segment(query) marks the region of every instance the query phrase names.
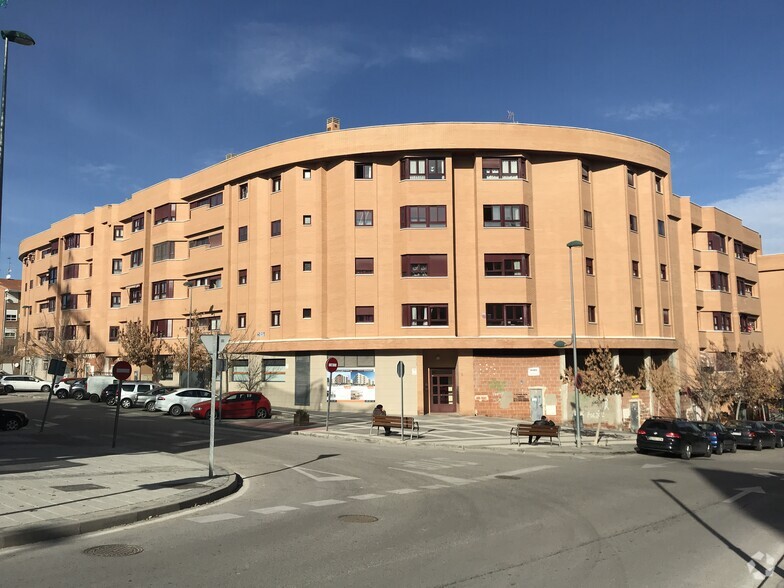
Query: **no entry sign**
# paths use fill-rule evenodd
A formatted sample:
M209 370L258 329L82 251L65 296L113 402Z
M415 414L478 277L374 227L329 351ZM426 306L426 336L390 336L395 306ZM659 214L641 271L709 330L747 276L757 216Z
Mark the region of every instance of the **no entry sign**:
M327 359L326 364L326 370L331 373L336 371L339 365L337 359L333 357L331 357Z
M130 376L132 371L132 367L128 362L124 361L120 361L115 363L112 370L112 373L115 378L121 381L127 380Z

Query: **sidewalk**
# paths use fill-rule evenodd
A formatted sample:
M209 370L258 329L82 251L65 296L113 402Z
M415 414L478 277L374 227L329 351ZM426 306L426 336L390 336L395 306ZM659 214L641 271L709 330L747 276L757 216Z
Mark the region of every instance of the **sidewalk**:
M3 436L0 451L0 548L71 536L135 522L217 500L236 491L243 482L238 475L216 469L214 477L210 479L205 465L159 452L117 453L39 443L31 434L15 434L13 439Z

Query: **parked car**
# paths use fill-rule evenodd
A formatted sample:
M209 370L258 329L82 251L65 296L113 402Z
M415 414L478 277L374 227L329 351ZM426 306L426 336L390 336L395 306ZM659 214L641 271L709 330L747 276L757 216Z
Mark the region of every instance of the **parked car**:
M784 447L784 423L777 421L763 421L763 424L771 430L776 436L776 447L780 448Z
M0 430L7 430L5 431L17 430L26 426L30 422L27 416L24 412L20 411L5 409L0 408Z
M158 396L155 403L155 410L166 412L174 416L178 416L190 412L194 404L211 398L211 394L209 390L198 388L179 388L169 392Z
M724 426L717 422L697 421L690 421L698 427L707 433L710 439L712 454L721 455L726 451L733 453L737 452L737 444L733 436Z
M663 453L679 455L684 459L689 459L695 454L711 457L711 445L708 435L694 424L682 419L657 417L647 419L637 432L636 451L641 454L654 453Z
M113 376L96 375L98 376L91 376L87 378L87 393L88 397L91 402L100 402L101 400L102 391L110 384L118 382Z
M120 384L116 383L112 383L105 387L101 394L101 400L105 402L110 406L115 406L117 402L117 387L121 386L121 392L120 405L124 408L130 408L134 406L141 406L150 409L148 405L150 402L154 403L158 394L160 394L162 388L158 383L147 381L125 381Z
M735 439L738 446L752 448L759 451L766 447L775 448L777 440L776 434L772 433L761 421L745 421L729 421L726 426Z
M81 400L86 398L86 378L62 378L55 386L51 393L61 399L69 398L73 398L77 400Z
M34 376L20 375L7 375L0 378L0 387L5 394L12 392L27 391L39 391L49 393L52 389L51 385L46 381Z
M268 399L260 392L237 392L225 395L221 401L216 403L216 416L220 415L223 418L271 418L271 405ZM210 418L211 401L196 403L191 410L191 415L195 418L206 419Z

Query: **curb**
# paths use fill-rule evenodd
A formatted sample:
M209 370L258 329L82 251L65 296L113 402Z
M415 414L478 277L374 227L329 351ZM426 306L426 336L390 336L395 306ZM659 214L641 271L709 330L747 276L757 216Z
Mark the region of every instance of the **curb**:
M0 531L0 549L39 542L59 539L119 526L126 525L216 501L237 492L243 486L243 479L238 473L222 475L227 478L221 485L207 492L163 504L151 504L137 508L118 509L110 513L84 517L80 520L67 520L60 522L38 524L19 529L7 531Z

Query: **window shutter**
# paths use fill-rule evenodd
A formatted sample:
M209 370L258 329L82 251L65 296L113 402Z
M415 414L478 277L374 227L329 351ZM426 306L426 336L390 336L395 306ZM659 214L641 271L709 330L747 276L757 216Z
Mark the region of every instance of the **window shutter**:
M409 159L401 159L400 164L401 180L409 179Z

